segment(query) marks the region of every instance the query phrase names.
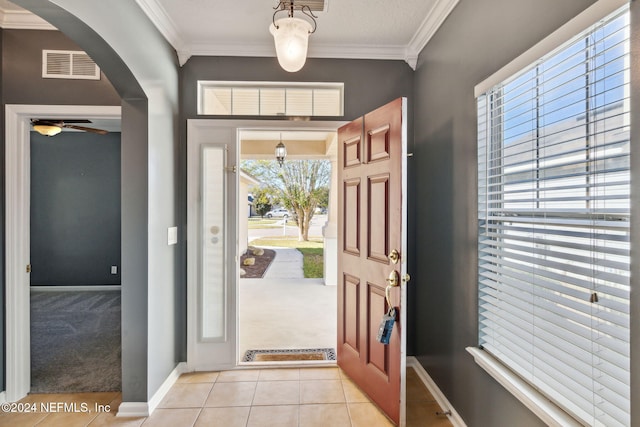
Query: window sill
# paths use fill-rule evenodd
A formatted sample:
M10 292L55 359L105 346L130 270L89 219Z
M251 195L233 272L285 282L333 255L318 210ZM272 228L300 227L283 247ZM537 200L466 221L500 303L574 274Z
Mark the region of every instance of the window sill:
M566 412L560 408L530 385L515 374L495 358L485 351L476 347L467 347L466 349L474 358L475 362L487 372L492 377L549 426L583 426L578 422Z

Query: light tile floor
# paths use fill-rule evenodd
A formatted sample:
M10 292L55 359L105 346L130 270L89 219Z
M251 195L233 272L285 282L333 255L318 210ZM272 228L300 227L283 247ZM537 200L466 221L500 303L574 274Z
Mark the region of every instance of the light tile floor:
M23 413L0 412L0 426L24 427L39 426L89 426L198 427L202 426L281 427L325 426L340 427L384 427L392 425L370 400L336 367L319 368L242 370L185 374L180 377L151 416L147 418L116 418L115 414L121 401L121 393L38 394L30 395L16 404ZM452 426L447 417L434 415L440 408L412 370L407 373L408 426ZM33 413L24 413L27 408L37 408Z

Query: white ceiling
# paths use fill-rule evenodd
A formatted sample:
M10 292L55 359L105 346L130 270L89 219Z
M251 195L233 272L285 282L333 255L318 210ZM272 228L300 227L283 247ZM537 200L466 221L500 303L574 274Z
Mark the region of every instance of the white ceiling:
M382 59L406 60L414 69L418 54L455 6L459 0L326 0L325 11L317 12L317 31L310 36L308 57L335 58ZM213 1L209 0L135 0L164 36L175 47L182 65L193 55L231 56L275 56L273 40L268 30L278 0ZM45 28L46 23L5 0L0 0L0 27L5 28ZM277 17L287 16L285 12L280 12Z
M318 16L316 32L310 36L308 57L323 58L383 59L403 60L415 69L418 55L423 48L460 0L325 0L325 10L314 13ZM135 0L177 52L182 66L191 56L252 56L275 57L275 50L269 29L278 0L252 0L230 1L196 0ZM0 0L0 27L8 29L56 29L47 22L6 0ZM119 123L95 123L94 126L115 130L119 127ZM251 139L272 139L274 135L261 135L253 134ZM321 139L327 135L315 135L309 139ZM286 12L279 12L277 18L286 16ZM284 133L283 140L293 137Z

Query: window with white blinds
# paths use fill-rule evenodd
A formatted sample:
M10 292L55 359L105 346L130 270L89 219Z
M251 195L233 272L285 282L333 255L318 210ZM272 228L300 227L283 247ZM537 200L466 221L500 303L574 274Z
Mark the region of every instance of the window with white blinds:
M312 82L308 83L290 82L239 82L217 81L198 81L198 114L203 115L275 116L343 116L344 83L336 83Z
M479 345L584 425L613 427L630 425L630 342L629 323L630 273L630 189L629 14L627 6L477 98L478 109Z

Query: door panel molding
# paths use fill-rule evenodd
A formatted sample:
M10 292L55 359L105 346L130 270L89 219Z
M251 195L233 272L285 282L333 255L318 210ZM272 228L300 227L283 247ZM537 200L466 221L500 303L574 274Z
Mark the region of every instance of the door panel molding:
M360 210L361 196L361 182L360 178L355 178L344 181L345 208L343 218L343 239L344 243L343 247L343 251L352 255L359 257L360 253L361 208Z
M339 212L343 219L339 226L339 246L342 250L338 264L339 275L357 276L349 282L359 282L357 297L352 295L353 289L343 289L349 284L343 279L339 293L338 332L338 364L345 372L395 423L403 426L406 422L405 398L406 394L406 284L391 288L389 294L390 303L396 308L396 318L389 344L384 346L375 339L383 316L389 308L385 292L386 280L393 271L401 278L406 273L407 193L406 170L407 141L406 98L400 98L340 128L338 143L342 145L339 149ZM350 344L356 335L352 332L354 316L358 319L358 354ZM387 256L394 248L399 254L399 264L392 264ZM357 163L356 154L366 161ZM359 183L357 194L354 183ZM355 221L356 212L360 219Z

